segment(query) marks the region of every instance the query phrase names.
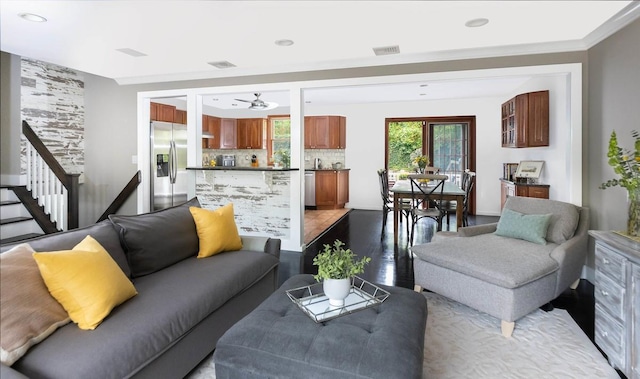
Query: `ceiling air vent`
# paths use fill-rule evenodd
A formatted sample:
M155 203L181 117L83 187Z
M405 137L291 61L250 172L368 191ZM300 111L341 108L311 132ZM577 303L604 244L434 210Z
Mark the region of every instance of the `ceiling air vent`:
M379 47L373 48L373 50L376 56L384 55L399 54L400 50L398 44L393 46Z
M237 66L227 61L217 61L215 62L208 62L208 64L220 69L223 69L235 67Z

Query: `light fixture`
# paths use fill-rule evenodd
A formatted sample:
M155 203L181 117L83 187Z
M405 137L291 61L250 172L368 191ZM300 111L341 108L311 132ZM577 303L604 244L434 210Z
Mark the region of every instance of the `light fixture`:
M470 27L480 27L485 25L490 21L486 18L478 18L467 21L465 24L465 26Z
M35 14L29 13L22 13L18 15L18 16L28 21L35 22L46 22L47 20L46 18Z
M281 40L276 40L275 43L278 46L284 46L284 47L293 45L295 43L291 40L287 39L279 39Z
M278 107L278 103L272 102L266 102L260 99L261 93L254 93L254 96L256 96L256 99L252 100L238 99L237 98L234 100L239 101L251 103L248 109L258 111L266 110L270 110L275 108Z

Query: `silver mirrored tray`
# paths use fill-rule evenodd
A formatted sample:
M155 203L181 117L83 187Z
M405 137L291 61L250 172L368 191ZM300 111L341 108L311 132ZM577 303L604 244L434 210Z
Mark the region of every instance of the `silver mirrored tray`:
M318 323L323 322L364 309L372 307L381 303L389 296L389 292L359 277L355 276L352 281L352 286L343 306L339 307L329 305L329 300L323 291L323 286L321 282L302 287L291 289L286 291L289 298L306 314L313 320Z

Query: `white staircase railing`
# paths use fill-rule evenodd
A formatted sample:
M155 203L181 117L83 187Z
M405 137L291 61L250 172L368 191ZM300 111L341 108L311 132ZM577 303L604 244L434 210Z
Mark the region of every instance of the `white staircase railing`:
M26 155L26 184L27 190L32 191L33 198L36 199L39 205L44 207L44 211L48 214L51 221L55 222L58 230L67 230L67 226L68 216L67 212L68 206L68 192L62 183L56 176L33 146L27 142Z

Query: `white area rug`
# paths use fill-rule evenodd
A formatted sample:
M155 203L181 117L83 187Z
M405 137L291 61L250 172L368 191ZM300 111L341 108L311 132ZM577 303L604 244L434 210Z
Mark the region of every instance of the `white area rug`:
M500 320L435 294L424 292L428 305L428 313L425 343L423 378L434 379L459 378L487 379L506 378L539 379L543 378L558 379L619 378L615 370L609 366L606 360L565 310L555 309L551 312L538 310L517 321L515 329L511 338L503 337L500 330ZM212 379L216 377L213 361L210 356L186 378L193 379Z

